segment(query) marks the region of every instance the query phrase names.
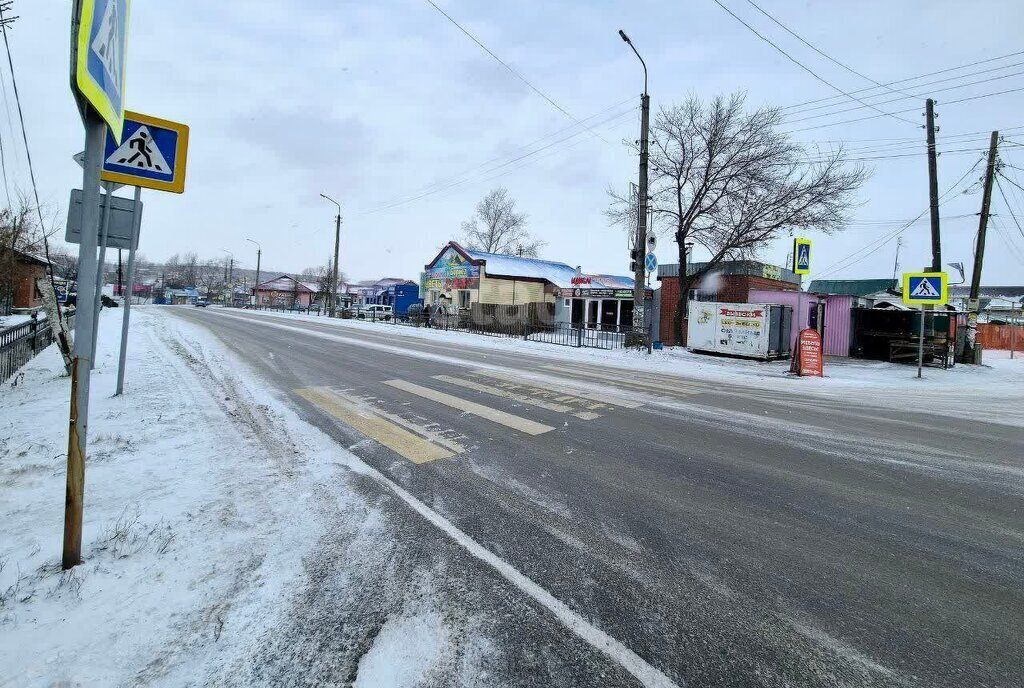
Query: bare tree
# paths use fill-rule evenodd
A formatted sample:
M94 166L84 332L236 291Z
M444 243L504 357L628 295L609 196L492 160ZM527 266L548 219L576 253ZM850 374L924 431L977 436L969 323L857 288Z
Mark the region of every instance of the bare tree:
M209 301L215 289L223 286L225 282L222 271L223 267L219 260L215 259L211 259L201 262L197 260L193 267L195 274L195 281L191 284L186 286L195 286L200 287L205 290L206 296L205 298ZM186 256L193 256L196 254L186 254Z
M680 298L674 318L675 341L682 341L682 328L689 286L724 260L753 258L757 251L784 233L810 229L826 233L838 231L845 221L855 193L868 176L863 167L848 165L843 150L808 151L777 129L783 120L778 110L769 108L746 112L744 93L725 98L720 96L707 104L693 97L681 105L660 111L651 127L650 182L649 195L653 215L677 243L680 267L686 264L686 243L700 244L712 258L692 274L680 275ZM613 194L613 204L607 214L613 222L634 222L630 198Z
M28 254L37 256L43 252L44 233L36 220L35 208L22 198L16 207L0 208L0 313L10 310L19 277L17 267L18 263L23 259L20 254Z
M467 248L486 252L536 257L547 242L534 238L526 231L527 215L516 211L516 204L505 187L500 187L491 191L477 204L474 216L462 224L463 240Z
M200 281L200 266L198 257L195 252L190 252L180 255L174 254L166 261L164 268L166 279L166 286L174 288L196 287Z
M50 258L54 276L69 282L73 282L77 280L78 274L78 254L64 248L56 247L50 249Z

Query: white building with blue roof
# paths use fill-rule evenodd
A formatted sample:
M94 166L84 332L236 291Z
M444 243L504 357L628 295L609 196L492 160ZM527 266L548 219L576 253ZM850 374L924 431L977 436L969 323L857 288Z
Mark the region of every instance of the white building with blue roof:
M609 330L631 328L633 307L633 279L627 276L589 275L564 263L520 256L489 253L465 248L455 241L449 241L425 267L421 277L420 292L427 306L445 304L463 311L471 310L475 303L509 306L531 304L547 304L555 322L570 323L576 326ZM649 289L647 299L653 296Z

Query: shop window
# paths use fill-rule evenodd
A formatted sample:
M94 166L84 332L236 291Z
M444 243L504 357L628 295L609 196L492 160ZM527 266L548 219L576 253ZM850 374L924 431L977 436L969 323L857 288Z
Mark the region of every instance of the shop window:
M461 309L468 309L470 306L471 292L468 290L460 290L458 293L458 307Z
M572 300L568 298L567 298L565 299L564 300L564 307L567 308L571 307Z

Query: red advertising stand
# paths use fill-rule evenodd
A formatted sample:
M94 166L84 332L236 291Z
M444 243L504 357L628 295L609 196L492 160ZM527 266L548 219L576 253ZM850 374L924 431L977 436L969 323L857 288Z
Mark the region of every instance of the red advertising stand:
M823 376L823 361L821 336L814 328L803 329L799 334L797 342L797 349L794 354L793 367L799 376Z

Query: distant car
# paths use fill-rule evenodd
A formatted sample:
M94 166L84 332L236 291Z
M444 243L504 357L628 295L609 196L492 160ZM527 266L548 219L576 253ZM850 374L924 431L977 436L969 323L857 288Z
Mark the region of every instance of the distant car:
M206 307L210 304L207 303L209 302L204 299L199 299L194 303L195 307Z
M294 311L303 311L307 310L307 308L301 304L297 303L293 303L289 308L289 310Z
M361 319L382 320L390 320L393 316L393 309L391 305L369 304L359 308L357 312L357 318Z

